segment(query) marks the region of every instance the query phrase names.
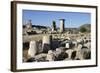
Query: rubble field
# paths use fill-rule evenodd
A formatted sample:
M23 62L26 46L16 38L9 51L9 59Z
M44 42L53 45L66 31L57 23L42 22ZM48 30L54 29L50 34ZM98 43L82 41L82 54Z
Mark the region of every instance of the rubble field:
M42 34L28 35L30 36L24 35L23 38L23 62L43 62L47 61L45 62L54 61L61 61L76 60L86 60L91 59L91 37L90 33L76 34L59 33L60 34Z

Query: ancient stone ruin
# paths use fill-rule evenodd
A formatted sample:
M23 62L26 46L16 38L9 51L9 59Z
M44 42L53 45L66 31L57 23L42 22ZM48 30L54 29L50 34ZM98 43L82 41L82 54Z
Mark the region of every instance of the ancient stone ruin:
M56 26L56 22L54 20L52 28L48 27L40 26L33 26L31 20L29 20L27 24L23 29L23 54L24 52L23 58L23 62L42 62L49 61L47 62L52 61L60 61L77 60L84 60L91 59L91 36L90 32L80 33L76 33L80 31L76 29L70 29L71 28L67 29L66 27L65 29L65 19L60 19L60 26L57 30ZM69 30L70 30L70 34L69 31Z

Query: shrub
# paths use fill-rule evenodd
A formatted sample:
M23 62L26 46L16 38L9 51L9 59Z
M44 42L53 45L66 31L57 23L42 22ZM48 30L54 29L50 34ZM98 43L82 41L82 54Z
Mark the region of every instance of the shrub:
M83 33L87 32L87 29L85 27L81 27L80 30L81 33Z

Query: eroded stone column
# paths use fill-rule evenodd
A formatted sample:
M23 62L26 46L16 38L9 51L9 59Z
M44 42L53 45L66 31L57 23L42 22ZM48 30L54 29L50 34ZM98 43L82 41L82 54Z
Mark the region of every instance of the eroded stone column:
M42 42L43 50L44 53L48 53L48 50L52 49L51 48L51 44L52 36L48 35L44 36L43 36Z
M28 54L30 57L34 57L36 54L38 50L38 45L37 41L30 41L29 50L28 49Z

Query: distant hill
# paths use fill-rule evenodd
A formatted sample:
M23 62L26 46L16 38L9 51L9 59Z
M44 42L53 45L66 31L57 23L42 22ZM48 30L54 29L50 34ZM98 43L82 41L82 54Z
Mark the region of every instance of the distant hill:
M80 26L79 29L83 27L86 28L87 32L91 32L91 24L84 24Z
M41 28L46 29L48 28L45 26L37 25L33 25L31 26L39 29L43 29Z

